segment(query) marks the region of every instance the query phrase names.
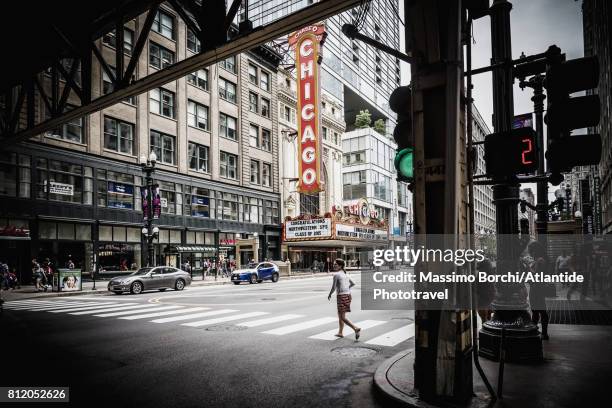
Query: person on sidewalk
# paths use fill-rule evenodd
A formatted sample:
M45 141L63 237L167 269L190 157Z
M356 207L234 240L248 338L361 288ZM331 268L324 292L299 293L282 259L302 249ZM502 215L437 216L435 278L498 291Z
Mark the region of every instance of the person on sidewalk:
M346 273L345 268L345 262L341 259L337 259L334 263L334 269L336 272L333 277L333 283L328 298L329 301L335 290L337 293L337 309L339 325L339 329L337 334L334 335L337 337L344 337L343 331L345 323L355 331L355 339L359 340L361 328L356 326L346 318L346 313L351 311L350 306L352 298L350 288L354 286L354 283Z
M549 294L548 288L551 284L543 283L530 283L529 300L532 311L532 322L537 325L541 321L542 340L549 340L548 331L549 316L547 312L545 299ZM529 253L535 261L532 268L532 272L537 273L543 272L548 275L549 267L549 263L544 246L536 241L532 241L527 248Z

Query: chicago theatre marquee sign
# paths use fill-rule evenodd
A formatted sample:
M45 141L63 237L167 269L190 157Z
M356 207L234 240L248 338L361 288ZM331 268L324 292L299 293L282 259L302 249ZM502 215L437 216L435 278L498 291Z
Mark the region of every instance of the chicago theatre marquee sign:
M315 215L301 215L297 217L286 217L283 226L283 242L331 240L350 241L368 241L374 245L383 243L388 240L388 226L386 220L378 220L372 212L362 211L357 212L348 207L344 209L336 205L332 213L328 213L323 216ZM369 208L367 202L359 208Z
M323 23L305 27L289 35L288 44L295 49L297 76L297 101L298 123L299 157L299 181L297 187L299 193L313 194L323 190L320 174L321 159L320 134L320 84L319 69L320 49L325 37L325 29Z

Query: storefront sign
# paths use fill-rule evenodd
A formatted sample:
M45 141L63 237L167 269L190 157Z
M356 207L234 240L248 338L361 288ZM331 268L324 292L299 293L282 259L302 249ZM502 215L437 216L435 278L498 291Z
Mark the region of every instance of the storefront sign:
M108 196L107 207L114 208L133 209L133 194L134 190L133 185L114 182L109 181L107 188Z
M284 225L285 231L285 240L299 240L317 238L332 238L332 222L331 218L316 218L314 219L292 220L286 221Z
M320 48L325 30L323 23L309 26L290 34L288 41L295 51L297 74L297 84L298 138L300 142L299 149L299 181L297 187L297 192L312 194L323 190L320 178L320 133L319 129L320 121L319 103L320 97L319 60Z
M49 193L54 194L72 196L74 195L74 186L70 184L58 183L59 182L50 181L49 184Z
M220 239L219 242L220 245L236 245L236 240L234 239Z
M388 234L387 230L364 227L357 225L350 225L337 223L335 226L335 235L336 239L358 240L375 241L384 241L388 239Z
M6 226L0 226L0 236L5 237L29 237L30 235L30 230L26 228L21 227L17 227L13 225L8 225Z
M526 113L528 114L515 115L513 119L512 128L514 129L526 127L534 127L533 122L533 117L531 113Z

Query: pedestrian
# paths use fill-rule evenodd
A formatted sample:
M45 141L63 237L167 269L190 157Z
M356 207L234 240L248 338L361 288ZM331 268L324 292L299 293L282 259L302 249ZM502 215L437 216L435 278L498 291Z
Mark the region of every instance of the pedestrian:
M42 291L43 289L43 284L44 274L43 269L39 263L37 262L36 258L32 258L32 276L35 286L36 291ZM44 290L46 291L47 290L46 286L44 286Z
M549 340L548 329L549 317L546 308L545 298L549 295L548 290L549 284L543 283L530 283L529 300L532 311L532 320L534 324L541 323L542 337L543 340ZM547 275L549 268L549 263L544 246L536 241L532 241L527 248L528 252L535 261L532 268L532 272L537 273L543 272Z
M1 261L0 262L0 288L4 288L2 289L7 290L9 289L9 270L8 265Z
M356 261L357 270L358 269L360 269L360 261L359 257Z
M555 263L555 272L558 274L564 273L569 271L568 264L570 257L565 249L563 249L561 255L558 256ZM566 285L565 283L564 286Z
M345 268L345 262L341 259L337 259L334 263L334 269L336 272L333 276L332 286L327 300L331 300L332 293L337 292L337 308L339 327L338 333L335 334L336 337L344 337L343 331L345 323L355 331L355 339L359 340L361 328L356 326L346 318L346 313L351 311L350 307L352 298L350 289L355 285L354 283L346 273Z
M74 269L75 267L75 265L71 258L70 257L67 263L67 268L70 269Z

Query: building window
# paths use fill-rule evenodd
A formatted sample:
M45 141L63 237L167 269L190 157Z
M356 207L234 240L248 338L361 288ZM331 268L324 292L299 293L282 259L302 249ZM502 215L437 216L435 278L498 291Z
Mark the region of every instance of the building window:
M372 174L373 178L372 182L374 186L374 197L383 201L391 202L391 178L375 171L373 171Z
M220 154L220 176L231 179L238 179L237 172L237 157L236 155L221 151Z
M187 82L195 86L204 90L208 90L208 69L201 69L194 73L187 76Z
M249 64L248 68L249 80L252 84L257 85L257 68L255 65L251 64Z
M98 206L103 207L123 209L136 209L135 202L135 198L140 196L140 187L135 185L134 175L131 175L98 168L97 173L98 184L97 199ZM140 206L140 200L138 199L138 203Z
M236 118L230 116L220 112L220 117L219 126L220 136L233 140L237 140L237 135L236 126L237 122Z
M278 224L280 221L279 217L279 213L278 202L265 200L264 213L264 224Z
M198 144L192 142L188 142L189 169L200 172L209 173L209 148L206 146Z
M258 95L256 93L250 92L249 93L249 109L250 111L255 113L259 113Z
M295 117L292 109L288 106L284 105L283 108L282 116L284 120L290 123L295 123Z
M219 61L219 66L224 69L235 74L237 73L236 66L236 56L232 56L220 62Z
M195 187L191 187L191 199L186 193L186 209L185 213L195 217L211 218L211 208L214 217L214 198L211 198L211 191L207 189ZM186 239L187 243L197 244L206 244L204 243L213 244L213 239L207 240L203 232L188 231Z
M84 118L83 117L74 119L63 124L58 126L57 128L51 131L46 132L45 136L59 139L79 143L84 143L83 138L83 130ZM46 119L51 119L51 115L47 108L45 110L45 115ZM74 106L67 105L67 111L74 108Z
M107 74L105 70L102 71L103 85L103 89L102 87L103 94L107 94L114 91L114 85L111 80ZM132 105L136 105L137 101L137 96L131 96L124 99L122 101ZM116 71L115 67L109 66L109 68L114 75L116 75ZM135 75L133 75L131 80L135 80Z
M91 205L93 204L93 168L82 166L67 162L39 158L36 160L37 184L37 198L42 199Z
M197 53L201 52L201 44L199 40L193 31L189 29L187 29L187 49L195 53Z
M261 115L265 117L270 117L270 102L269 100L265 98L261 98Z
M259 148L260 147L259 134L259 129L260 128L255 125L251 124L249 130L249 143L251 147Z
M366 185L366 170L361 171L353 172L343 174L343 195L344 199L348 200L355 199L359 199L367 196Z
M25 198L30 198L31 174L31 160L30 156L18 155L14 153L4 151L0 153L0 196L7 196Z
M260 177L260 165L259 161L255 160L251 160L251 164L250 167L251 171L250 176L250 182L254 184L261 184Z
M229 220L238 221L238 196L235 194L226 193L222 193L222 197L223 199L221 204L220 202L220 206L222 210L222 220Z
M110 150L133 155L133 147L134 125L129 123L105 116L104 119L104 148Z
M171 51L153 42L150 42L149 53L149 62L151 66L158 69L165 68L175 63L175 54Z
M190 126L199 128L204 130L208 130L208 126L209 108L204 105L195 102L189 99L188 104L188 125Z
M271 151L271 133L269 130L265 129L262 128L261 133L261 147L262 149L267 151Z
M322 128L322 132L323 140L328 140L328 128L323 126Z
M169 39L174 40L174 17L171 15L159 9L156 15L152 26L152 30L156 32Z
M219 94L221 98L233 103L236 103L236 84L226 80L223 78L219 78Z
M270 75L266 72L262 70L261 72L260 70L260 87L263 89L267 91L270 91Z
M345 153L343 156L343 163L346 167L347 166L358 164L365 163L365 151L358 151L360 152Z
M263 163L262 172L262 185L266 187L271 187L271 164L267 163Z
M151 129L150 134L150 141L151 149L155 152L157 156L157 160L162 163L171 164L175 164L175 137L170 135L165 134Z
M133 49L133 40L134 32L129 29L124 27L124 53L131 56ZM114 29L107 33L103 37L103 43L113 48L116 48L116 40L115 29Z
M175 97L173 92L166 90L162 88L157 88L150 91L150 112L154 113L170 118L174 118L175 116L174 103Z

